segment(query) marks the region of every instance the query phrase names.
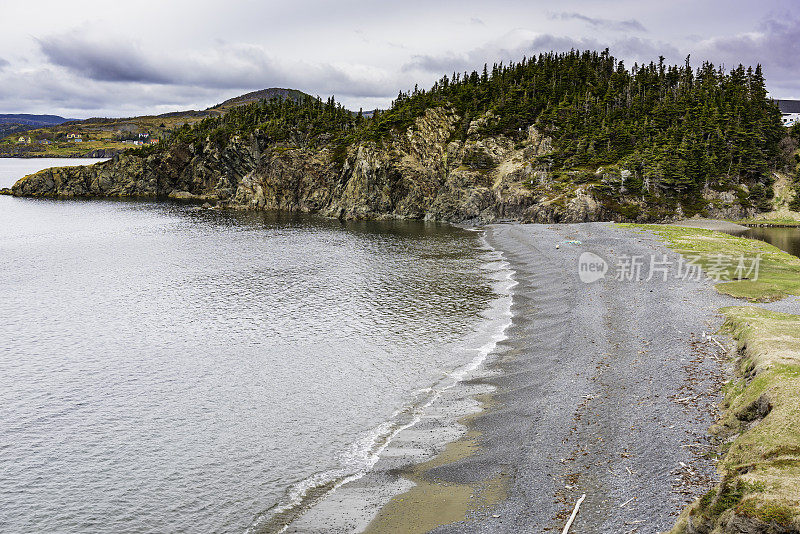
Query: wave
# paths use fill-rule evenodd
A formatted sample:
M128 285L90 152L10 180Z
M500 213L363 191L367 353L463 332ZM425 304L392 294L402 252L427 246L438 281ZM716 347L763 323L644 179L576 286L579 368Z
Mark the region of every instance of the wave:
M384 451L398 434L416 425L423 417L427 409L439 400L445 392L468 379L477 377L487 359L507 337L506 331L513 321L512 303L513 289L518 283L515 279L515 274L501 252L490 246L483 235L482 242L485 252L483 267L492 282L492 288L496 295L483 315L484 320L479 327L467 337L464 344L466 351L475 353L468 363L446 373L443 378L432 386L414 391L408 404L395 411L389 419L366 433L347 448L339 459L340 467L312 475L294 484L289 488L283 501L259 514L245 532L249 534L261 534L286 531L292 522L315 504L344 485L362 478L375 466Z

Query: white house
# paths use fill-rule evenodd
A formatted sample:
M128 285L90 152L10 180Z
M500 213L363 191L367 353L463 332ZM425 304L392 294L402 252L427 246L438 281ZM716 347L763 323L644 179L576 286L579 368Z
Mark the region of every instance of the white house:
M799 122L800 122L800 100L777 100L776 102L781 112L782 118L782 122L785 127L790 127Z
M783 113L782 116L782 122L785 127L790 127L799 122L800 122L800 113Z

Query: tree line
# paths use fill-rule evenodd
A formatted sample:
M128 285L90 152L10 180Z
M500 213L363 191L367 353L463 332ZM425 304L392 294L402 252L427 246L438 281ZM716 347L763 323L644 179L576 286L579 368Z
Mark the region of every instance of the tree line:
M693 69L688 57L683 65L666 65L664 59L628 68L605 50L542 54L507 64L484 65L483 70L445 75L428 88L399 93L390 108L368 117L348 111L331 97L326 101L308 96L271 100L234 108L221 117L207 118L192 126L184 126L174 133L173 140L201 145L206 138L223 146L232 138L258 129L276 141L305 145L323 143L346 144L368 140L380 142L409 127L417 117L434 107L447 107L462 117L453 138L464 139L473 120L484 116L479 134L523 137L531 124L553 140L553 152L538 162L550 169L592 169L613 164L632 172L624 187L631 193L690 196L707 187L728 190L746 183L757 200L770 198L771 171L786 164L780 143L786 136L777 105L768 97L761 67L738 66L729 70L705 62Z

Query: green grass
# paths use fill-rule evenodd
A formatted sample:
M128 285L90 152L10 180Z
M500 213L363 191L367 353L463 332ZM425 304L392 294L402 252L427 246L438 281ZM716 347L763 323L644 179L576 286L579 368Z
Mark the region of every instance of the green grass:
M722 417L712 430L728 440L720 450L722 457L718 465L722 482L686 509L671 532L677 534L695 531L732 532L737 520L755 522L764 533L777 526L800 532L800 315L783 314L751 306L738 306L721 309L725 317L724 330L737 341L738 354L736 378L723 387ZM659 225L621 225L621 227L652 232L664 239L671 248L685 257L697 257L697 263L707 270L716 257L762 257L758 279L734 279L733 273L722 277L715 287L719 292L750 301L769 301L800 294L800 259L764 242L742 238L708 230Z
M125 150L135 148L130 144L125 144L115 140L124 134L133 135L146 132L160 138L168 137L172 131L184 124L192 124L209 115L219 115L220 111L193 113L189 112L166 116L148 116L114 119L91 119L75 123L67 123L60 125L26 131L24 135L35 141L40 139L57 140L53 145L41 145L34 143L27 145L26 155L33 156L74 157L99 149ZM0 153L12 154L17 146L15 141L24 134L14 134L0 140ZM81 133L85 141L81 143L68 143L64 137L69 132Z
M785 527L790 526L797 514L796 510L792 506L774 502L765 504L759 503L758 499L747 499L739 504L736 508L736 513L748 517L757 519L764 523L769 524L773 523Z
M745 219L731 222L745 226L786 227L800 227L800 220L787 217L778 217L780 218L768 219Z
M723 308L726 319L723 329L737 340L740 357L737 363L737 377L724 388L723 415L714 432L732 439L718 467L723 481L686 510L673 530L674 534L687 532L689 520L697 527L700 523L707 531L728 532L722 525L731 523L732 515L755 521L765 533L773 525L800 530L800 316L773 312L750 306Z
M650 231L664 239L671 248L686 257L697 257L697 263L707 272L721 257L735 266L726 273L722 272L716 288L720 293L754 302L768 302L782 299L790 295L800 295L800 259L762 241L737 237L724 233L701 229L662 225L647 225L619 224L622 227ZM747 276L747 272L740 273L741 279L735 275L739 258L746 258L745 267L749 268L751 260L760 255L761 259L757 280L754 273Z

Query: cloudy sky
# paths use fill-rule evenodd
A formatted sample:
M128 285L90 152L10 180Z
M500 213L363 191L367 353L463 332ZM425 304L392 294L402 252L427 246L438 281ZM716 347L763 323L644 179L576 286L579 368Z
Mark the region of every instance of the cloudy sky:
M775 98L800 98L800 0L575 0L545 1L533 0L385 1L345 0L331 1L209 0L138 0L126 2L87 0L0 0L0 113L53 113L76 118L95 116L128 116L185 109L202 109L242 93L267 87L291 87L325 97L332 94L351 109L385 107L400 89L428 86L446 72L480 69L485 62L517 60L540 51L608 48L629 66L665 55L669 62L680 63L690 53L696 66L703 58L727 65L762 63L771 93Z

